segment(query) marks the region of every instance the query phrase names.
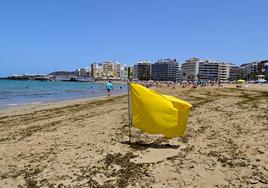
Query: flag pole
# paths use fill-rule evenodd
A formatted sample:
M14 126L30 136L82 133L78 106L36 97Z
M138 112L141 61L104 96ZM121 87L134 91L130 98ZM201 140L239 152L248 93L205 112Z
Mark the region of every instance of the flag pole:
M127 83L128 87L127 86L128 90L128 110L129 124L129 143L131 143L131 129L132 123L131 112L131 108L130 110L131 106L131 103L130 105L131 100L130 95L130 84L129 79Z

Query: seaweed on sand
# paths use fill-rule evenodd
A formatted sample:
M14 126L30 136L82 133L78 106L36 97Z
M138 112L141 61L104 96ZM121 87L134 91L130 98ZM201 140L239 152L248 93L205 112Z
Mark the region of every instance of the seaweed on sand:
M105 167L108 168L112 167L113 165L117 165L121 166L119 170L115 170L111 175L117 177L116 184L116 186L121 187L125 187L129 184L135 185L136 182L140 182L145 176L149 176L148 171L149 163L135 163L130 161L130 159L136 157L132 152L129 152L124 155L120 153L111 154L107 154L104 160Z

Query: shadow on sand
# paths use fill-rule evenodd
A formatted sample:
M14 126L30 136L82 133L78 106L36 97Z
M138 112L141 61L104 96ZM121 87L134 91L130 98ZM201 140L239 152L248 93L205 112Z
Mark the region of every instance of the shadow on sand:
M177 145L164 144L154 143L145 143L141 141L131 142L131 143L128 141L122 141L119 143L129 145L132 149L143 150L150 148L159 149L177 149L181 146Z

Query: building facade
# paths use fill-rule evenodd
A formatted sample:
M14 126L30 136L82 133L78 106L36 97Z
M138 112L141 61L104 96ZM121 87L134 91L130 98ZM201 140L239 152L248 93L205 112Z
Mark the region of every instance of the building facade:
M177 81L178 75L178 64L176 60L177 59L162 59L160 60L159 60L154 64L151 65L152 70L151 73L151 79L157 81Z
M206 60L202 60L197 58L191 58L193 59L186 60L186 61L182 66L182 79L188 81L204 80L205 81L220 81L218 80L224 81L228 80L229 76L229 64L217 61Z
M241 68L238 66L233 64L229 64L229 80L232 81L237 80L241 78Z
M241 67L241 74L243 79L250 80L256 80L261 76L263 76L267 81L268 77L268 60L263 60L261 61L257 61L250 63L243 64L239 67Z
M134 79L141 80L145 80L147 81L151 79L151 63L150 65L149 61L142 61L138 62L135 66L134 64Z
M218 74L218 80L223 81L227 81L229 78L229 64L224 63L220 62L222 63L219 63Z
M201 80L209 80L214 81L218 80L219 74L219 63L215 62L213 62L206 60L207 61L200 60L199 62L199 66L198 79Z
M138 65L134 65L133 68L133 80L138 80Z
M120 63L111 61L104 61L106 62L99 63L95 63L91 64L91 74L94 79L120 79L120 71L121 67Z
M86 68L81 68L76 70L76 73L78 77L90 77L91 73L90 72L90 68L88 67L84 67Z
M268 77L268 74L267 76L268 69L267 71L268 67L268 60L262 60L264 61L259 61L257 64L257 74L260 75L264 75L264 77L267 81Z
M268 80L268 59L267 61L264 65L264 71L265 79Z
M91 66L91 76L95 79L100 79L103 75L103 67L102 63L92 63Z
M123 65L122 67L121 65L120 74L120 78L123 80L132 80L133 78L133 66L129 65Z
M243 64L239 67L241 67L241 77L244 79L249 80L253 80L257 79L257 74L258 76L257 69L257 62L252 62L254 63L249 63Z
M178 68L177 81L179 81L179 82L183 80L183 72L181 64L178 64Z
M193 81L198 80L199 68L199 64L200 60L196 58L191 58L193 59L186 60L186 62L182 64L182 80L191 81Z

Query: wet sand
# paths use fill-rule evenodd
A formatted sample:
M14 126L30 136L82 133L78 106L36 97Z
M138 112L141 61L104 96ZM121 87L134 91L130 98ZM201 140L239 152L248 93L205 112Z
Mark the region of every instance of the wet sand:
M132 144L128 144L128 118L127 99L126 95L99 98L94 100L79 100L53 104L47 104L17 108L0 111L0 187L138 187L268 187L268 85L251 85L247 88L236 89L234 85L227 85L221 88L215 87L207 87L194 89L188 88L156 88L161 92L179 97L193 104L193 108L190 115L187 132L184 137L175 138L168 140L160 135L149 135L132 128Z

